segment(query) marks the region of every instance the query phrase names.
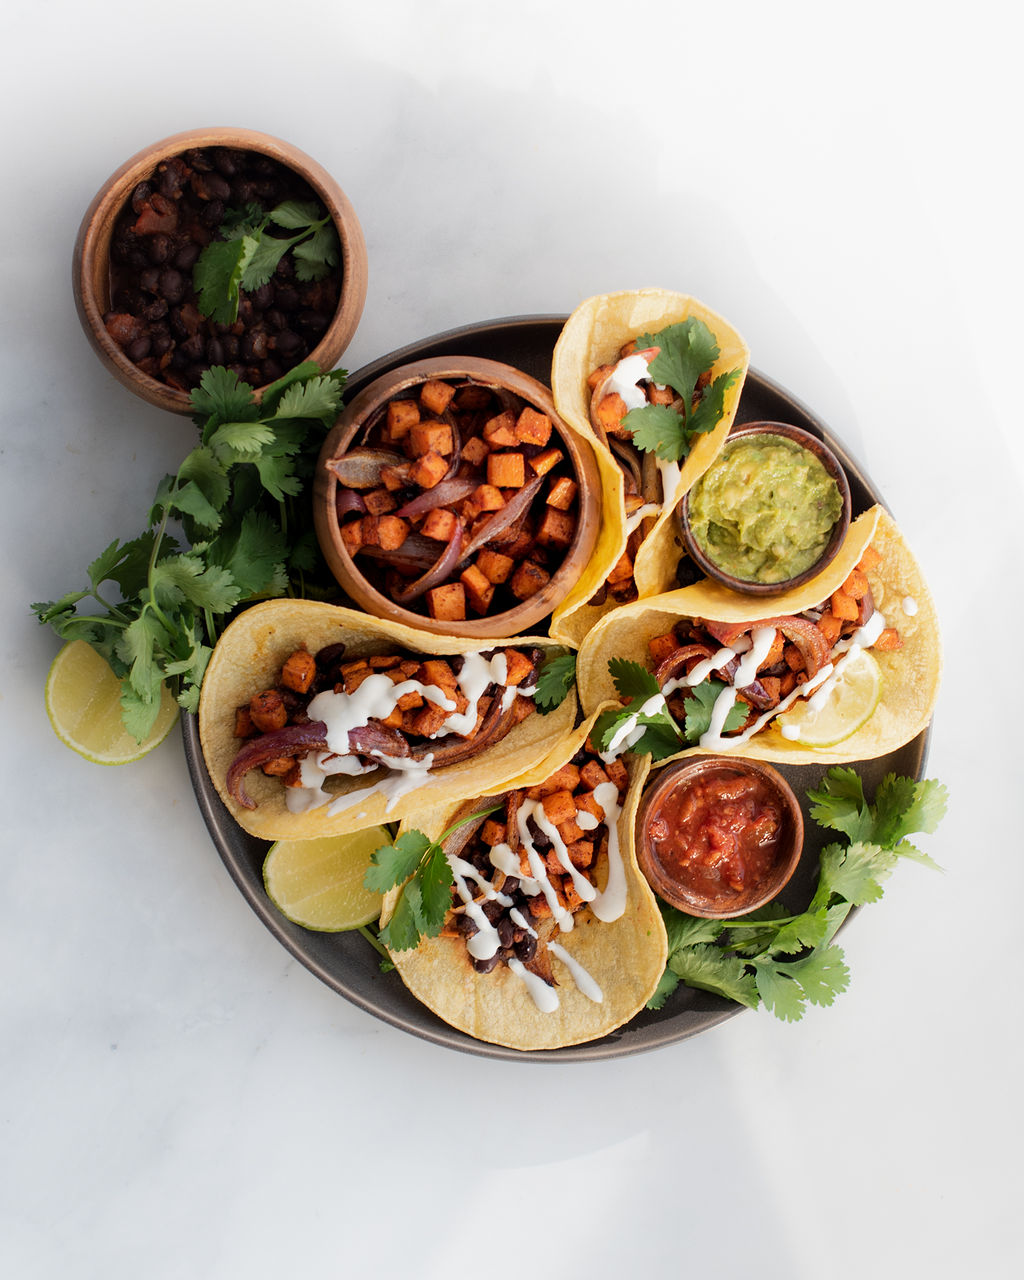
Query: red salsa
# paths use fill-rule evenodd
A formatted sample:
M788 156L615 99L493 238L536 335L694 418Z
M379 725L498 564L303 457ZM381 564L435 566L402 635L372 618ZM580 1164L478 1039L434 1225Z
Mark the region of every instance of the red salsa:
M755 896L774 871L784 831L785 814L781 798L765 778L723 765L700 773L668 791L647 819L646 840L666 879L678 885L684 896L700 907L717 910Z

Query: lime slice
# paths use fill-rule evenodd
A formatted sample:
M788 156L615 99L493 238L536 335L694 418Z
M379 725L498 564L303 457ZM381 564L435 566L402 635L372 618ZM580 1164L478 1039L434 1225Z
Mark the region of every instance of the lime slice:
M141 744L125 727L121 718L120 700L122 683L102 656L83 640L68 642L59 652L50 667L45 686L45 706L53 729L62 742L87 760L104 765L120 765L140 759L162 742L178 719L178 705L167 687L163 685L159 712L151 734Z
M271 902L291 921L312 930L334 932L358 928L376 919L380 914L383 895L366 889L362 882L375 849L392 842L389 833L380 826L349 833L302 840L280 840L270 848L264 864L264 883Z
M875 660L867 651L859 650L843 661L837 680L823 706L815 708L810 700L799 701L775 719L775 724L785 736L807 746L818 747L832 746L848 738L867 721L877 706L880 690L880 672Z

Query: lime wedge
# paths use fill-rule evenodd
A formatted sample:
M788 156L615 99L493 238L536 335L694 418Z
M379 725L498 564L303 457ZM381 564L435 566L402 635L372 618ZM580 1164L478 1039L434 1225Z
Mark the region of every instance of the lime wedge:
M62 742L87 760L104 765L120 765L140 759L162 742L178 719L178 705L166 685L162 689L160 709L151 734L141 744L125 727L121 718L120 700L122 683L102 656L83 640L68 642L58 653L49 668L45 689L45 706L53 729Z
M826 747L834 745L849 737L866 722L877 706L880 690L880 673L876 661L867 651L859 650L843 661L837 680L824 704L819 708L814 707L811 700L799 701L775 719L775 724L785 736L807 746Z
M269 898L286 918L309 929L328 932L337 932L361 927L376 919L380 914L383 895L363 888L363 879L375 849L392 842L389 833L380 826L349 833L302 840L280 840L270 848L264 864L264 883Z

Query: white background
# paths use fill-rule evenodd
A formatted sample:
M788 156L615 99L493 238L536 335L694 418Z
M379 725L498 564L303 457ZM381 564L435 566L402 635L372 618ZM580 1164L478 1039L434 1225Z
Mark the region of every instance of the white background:
M69 3L15 3L6 8L0 334L3 637L0 670L2 765L0 1267L15 1277L295 1277L310 1274L597 1276L659 1274L827 1278L1020 1275L1021 1123L1021 514L1020 375L1019 40L1011 4L489 3ZM816 409L876 480L924 566L941 610L946 662L928 772L950 785L951 812L927 845L943 874L907 864L844 934L851 989L793 1026L755 1012L660 1052L597 1064L497 1063L450 1052L405 1035L344 1002L292 960L255 918L224 871L195 806L177 734L141 764L104 771L60 747L43 716L42 682L59 643L27 607L82 584L85 565L113 539L140 533L156 482L191 448L191 425L136 401L103 371L77 325L68 272L76 225L98 186L129 154L167 134L206 124L239 124L281 136L315 156L346 188L367 233L371 281L362 325L343 362L351 369L436 330L505 315L566 312L592 293L654 284L695 294L729 318L747 338L754 363Z

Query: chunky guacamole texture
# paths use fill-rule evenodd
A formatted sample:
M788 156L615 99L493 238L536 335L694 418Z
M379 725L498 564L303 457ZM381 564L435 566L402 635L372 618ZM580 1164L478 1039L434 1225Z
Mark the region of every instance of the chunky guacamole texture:
M692 489L689 500L689 519L692 533L705 555L726 572L745 581L769 584L783 582L811 567L823 552L842 509L842 498L836 483L813 453L783 436L751 435L728 444Z

